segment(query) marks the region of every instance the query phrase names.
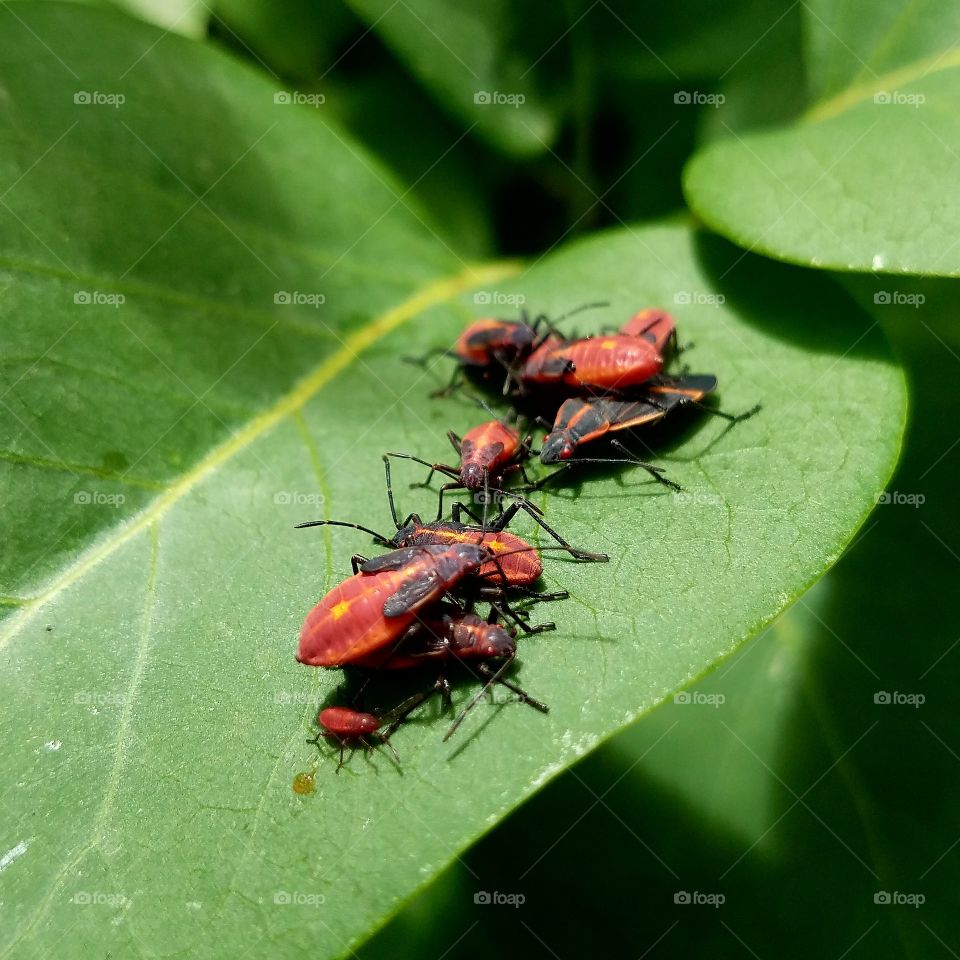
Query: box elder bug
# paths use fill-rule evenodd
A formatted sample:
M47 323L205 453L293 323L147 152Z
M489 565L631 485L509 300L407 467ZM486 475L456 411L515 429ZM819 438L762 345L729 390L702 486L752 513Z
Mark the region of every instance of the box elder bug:
M379 730L382 723L381 719L371 713L359 711L349 707L336 706L323 709L318 713L316 720L320 729L315 737L306 741L318 746L321 736L339 741L340 749L339 760L336 770L338 774L344 763L344 751L347 744L358 743L366 749L372 749L374 745L369 738ZM399 757L386 736L378 735L378 742L386 744L399 764Z
M548 340L533 352L520 369L520 379L524 389L562 387L572 390L602 391L627 389L641 385L662 371L666 360L654 343L644 337L619 333L570 341Z
M641 337L649 342L659 353L665 357L676 350L676 328L673 316L666 311L656 308L647 308L639 311L621 327L619 332L624 335Z
M344 763L345 746L358 744L368 750L375 748L372 738L376 737L377 743L387 746L396 763L400 763L399 755L389 739L400 724L429 696L436 691L441 692L448 703L450 696L450 689L444 678L440 677L428 693L417 693L381 716L344 706L332 706L320 710L315 719L319 728L317 735L305 742L319 746L320 737L336 740L340 747L338 764L335 771L338 775ZM379 732L387 721L390 725L384 733Z
M435 603L486 563L500 563L501 559L490 548L472 543L459 543L452 545L429 545L403 548L369 560L356 555L350 560L356 573L331 589L308 613L301 630L296 660L309 666L340 667L395 644L420 611ZM537 594L538 599L560 599L567 596L565 590L554 594Z
M539 347L545 338L556 333L556 324L585 310L607 306L607 303L587 303L552 320L544 313L531 319L525 310L521 313L521 320L517 321L488 317L473 321L461 332L452 348L436 348L417 358L404 358L409 362L423 366L431 356L440 355L454 358L459 364L447 386L433 395L449 394L461 384L463 370L470 370L489 376L494 369L502 368L507 373L502 392L507 393L513 380L514 366Z
M384 457L388 502L396 533L389 538L365 526L351 522L331 520L308 521L296 525L297 529L327 525L353 528L369 534L380 544L393 549L430 544L478 543L491 549L501 559L499 563L483 564L476 573L478 577L496 585L518 587L532 586L542 574L542 563L535 549L520 537L505 530L521 509L540 515L539 508L520 497L491 523L478 517L463 503L454 503L450 521L424 522L417 513L411 513L401 522L393 495L389 459ZM606 554L587 551L571 546L543 521L539 524L566 550L576 559L593 562L605 562L610 559ZM465 513L480 526L473 526L461 523L461 516Z
M518 700L543 713L549 712L549 708L502 675L516 655L516 643L514 637L495 621L501 610L494 604L487 620L449 603L442 603L424 612L407 630L395 648L358 659L351 665L384 671L403 670L454 661L463 664L477 662L477 671L488 680L481 693L494 684L505 686L515 694ZM479 698L475 698L453 723L443 739L450 737ZM535 628L523 627L531 633L554 629L554 624L543 624ZM488 660L505 660L497 669L489 667ZM441 675L439 688L449 690L449 685ZM435 684L433 689L422 694L423 701L439 687Z
M498 498L506 497L515 500L514 505L525 512L562 547L579 560L604 560L606 555L594 554L571 547L542 517L542 512L526 498L503 488L504 479L511 473L520 470L528 489L535 489L526 474L522 461L530 454L531 435L521 440L520 433L499 420L492 420L468 431L462 440L451 430L448 435L451 443L461 456L460 466L429 462L412 454L392 452L383 455L387 477L388 494L393 503L389 458L407 459L427 467L430 471L425 481L411 486L427 487L434 473L440 473L451 479L439 488L436 522L440 522L443 515L443 497L446 492L460 489L483 490L484 516L483 524L486 528L486 508L491 500L491 489ZM394 508L394 521L399 522Z
M581 445L597 439L611 432L631 429L661 420L673 411L687 404L694 404L705 411L735 423L754 415L759 409L759 404L739 416L701 405L700 401L716 388L716 378L711 375L687 375L649 385L643 398L634 400L570 398L563 403L558 411L552 430L545 438L541 447L540 458L544 464L554 464L570 460ZM613 440L614 445L625 451L625 447Z

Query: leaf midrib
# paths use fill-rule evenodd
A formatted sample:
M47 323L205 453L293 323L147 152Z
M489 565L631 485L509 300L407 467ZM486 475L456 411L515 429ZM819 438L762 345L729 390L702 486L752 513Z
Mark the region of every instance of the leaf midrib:
M309 400L355 360L359 354L381 338L429 308L447 301L477 285L496 282L516 274L520 267L517 261L495 261L469 266L455 275L432 281L400 303L343 338L341 347L330 355L268 408L211 451L138 514L130 518L109 537L88 549L42 592L24 604L0 629L0 651L8 644L42 607L162 516L201 482L285 418L301 409Z
M816 123L842 114L868 99L878 92L908 84L934 74L960 66L960 49L955 49L914 61L901 68L883 74L868 82L853 84L834 96L815 104L801 116L800 122L806 124Z

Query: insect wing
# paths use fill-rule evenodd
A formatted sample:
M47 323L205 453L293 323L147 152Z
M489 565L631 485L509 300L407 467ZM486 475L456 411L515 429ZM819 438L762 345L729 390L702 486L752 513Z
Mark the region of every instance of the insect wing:
M441 578L436 568L419 572L405 583L385 601L383 612L385 617L395 617L414 612L440 599L448 586Z

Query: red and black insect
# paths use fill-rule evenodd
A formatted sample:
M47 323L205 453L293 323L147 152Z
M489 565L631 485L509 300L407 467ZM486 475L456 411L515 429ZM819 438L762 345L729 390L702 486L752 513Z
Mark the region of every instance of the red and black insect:
M390 741L390 737L405 719L435 690L439 690L444 696L446 703L450 698L450 688L442 677L437 679L433 689L427 693L417 693L381 716L346 706L332 706L320 710L316 719L319 729L316 736L306 742L319 746L320 737L336 740L340 745L339 760L336 770L338 774L344 763L345 748L349 745L358 745L369 751L379 744L387 745L396 763L400 764L400 757ZM380 732L384 724L390 722L385 732Z
M396 671L458 663L477 662L476 670L487 681L480 693L496 683L509 688L520 701L546 714L549 708L502 675L516 656L516 643L513 635L496 622L503 609L495 604L486 620L453 604L439 603L431 607L403 630L394 644L367 653L351 655L346 665L376 671ZM376 734L378 742L387 745L399 763L399 757L389 740L393 733L411 712L436 692L440 692L448 706L450 701L450 683L441 673L430 689L415 694L382 716L348 707L329 707L319 712L317 719L320 729L316 737L307 742L318 743L321 736L336 738L341 746L338 771L343 764L344 747L352 742L368 749L372 748L371 738ZM450 737L479 698L475 697L454 721L444 738ZM530 633L555 629L552 623L528 628L518 616L517 621ZM488 664L492 659L505 661L495 669ZM378 732L388 720L390 724L385 733Z
M639 311L621 327L619 332L624 335L641 337L649 342L662 356L666 357L676 350L676 326L673 316L666 311L656 308L646 308Z
M456 359L459 365L447 387L437 391L436 395L451 393L460 383L462 369L489 374L493 369L501 369L507 374L502 391L505 395L510 389L516 364L526 358L548 337L556 334L556 324L582 311L608 305L604 303L590 303L581 306L553 320L543 313L531 319L524 309L519 321L488 317L473 321L462 331L452 348L437 348L418 358L406 358L422 367L431 356L440 355Z
M413 621L418 611L438 601L465 576L495 557L487 547L464 543L453 546L427 545L396 550L371 560L358 556L352 558L353 575L330 590L309 613L301 630L297 660L311 666L338 667L394 644Z
M535 548L518 536L505 530L519 511L526 511L563 548L579 561L606 562L609 558L606 554L587 551L572 546L542 519L539 509L524 498L519 498L491 522L476 515L464 503L454 502L450 521L424 522L418 514L412 512L401 523L393 495L389 458L384 457L388 502L396 533L389 538L365 526L351 522L330 520L308 521L295 526L301 528L330 525L352 528L370 534L379 544L394 549L430 544L451 545L458 543L477 543L492 550L499 560L482 565L474 576L497 587L525 588L533 586L542 574L542 562ZM462 514L466 515L478 525L461 523Z
M615 334L561 342L549 339L534 351L521 368L520 379L524 389L537 388L564 388L571 390L592 392L631 389L639 386L661 372L666 360L654 343L641 335Z
M488 547L473 543L459 543L452 545L428 545L403 548L369 560L357 555L351 558L354 574L331 589L309 612L302 627L296 660L310 666L341 667L395 645L419 613L437 602L487 563L500 563L501 559ZM534 594L539 600L565 599L566 591L551 594ZM502 597L505 590L496 588L497 595Z
M542 563L534 547L519 537L502 529L520 506L514 504L493 524L486 527L469 525L459 522L459 508L467 509L461 504L454 504L452 521L424 522L413 513L391 538L362 525L351 522L331 520L308 521L295 526L302 528L328 525L352 528L371 535L378 544L394 549L430 544L450 546L459 543L475 543L488 548L497 556L506 555L498 563L493 561L483 564L472 576L493 586L519 588L532 586L542 574ZM594 560L605 555L590 556ZM506 523L500 523L505 516Z
M384 455L385 463L392 457L411 460L429 468L429 473L425 481L413 486L428 487L434 473L440 473L451 479L439 488L437 521L443 516L443 497L447 491L464 489L476 492L483 491L483 501L485 505L491 501L490 490L499 495L505 493L503 486L508 477L519 471L525 482L529 482L523 463L529 458L532 435L521 436L520 430L498 419L492 419L472 428L461 438L452 429L446 435L461 460L457 466L440 463L431 463L411 454L391 452Z
M580 446L613 432L632 429L661 420L673 411L687 404L694 404L705 411L735 423L754 415L759 409L759 405L737 416L701 404L702 399L715 390L718 381L711 375L687 375L682 377L667 379L648 385L643 398L635 400L569 398L562 404L557 414L552 430L545 438L541 448L540 459L544 464L555 464L570 460ZM654 473L660 481L679 489L676 485ZM648 470L659 471L656 467L636 461ZM629 452L614 439L612 444L624 452Z
M404 670L433 665L440 666L451 662L475 664L477 672L488 680L480 695L493 684L499 684L511 690L520 701L543 713L549 712L549 708L502 675L516 655L515 631L509 632L496 621L504 610L494 603L487 619L449 603L441 603L425 611L408 629L394 648L356 660L352 665L382 671ZM479 697L476 697L458 716L445 735L444 740L450 738ZM529 627L517 618L517 623L530 634L556 629L552 623ZM434 687L422 695L423 701L437 690L446 691L449 700L449 684L442 675ZM492 660L503 660L503 664L495 669L488 664ZM408 703L417 699L416 694Z
M511 363L518 357L529 352L539 337L537 326L539 319L532 324L526 320L514 321L495 318L481 318L468 325L457 339L451 352L462 365L473 367L486 367L496 363Z
M344 763L344 753L347 745L358 744L369 750L374 748L375 744L370 739L377 734L377 742L387 745L393 754L395 760L399 763L399 757L388 738L378 732L382 724L381 719L371 713L356 710L349 707L335 706L320 710L316 719L319 729L317 736L306 741L319 746L320 737L324 737L336 740L340 746L339 762L336 770L338 774Z

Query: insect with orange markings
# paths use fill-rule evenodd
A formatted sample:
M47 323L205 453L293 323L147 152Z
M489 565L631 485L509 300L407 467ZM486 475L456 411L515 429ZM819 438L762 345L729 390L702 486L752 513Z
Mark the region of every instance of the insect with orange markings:
M572 316L585 310L608 306L604 303L588 303L552 320L544 313L532 318L523 310L519 321L488 317L480 318L471 322L459 335L452 348L434 348L419 358L404 358L422 367L431 356L439 355L453 358L459 363L449 384L433 395L444 395L453 392L462 382L462 371L468 370L489 376L493 370L501 369L507 374L502 390L506 395L513 381L513 372L516 365L537 349L546 338L557 333L555 325Z
M658 353L665 357L676 351L676 326L673 316L666 311L656 308L646 308L639 311L619 329L619 333L623 335L640 337L648 341Z
M619 333L605 336L592 337L570 341L548 340L533 352L520 369L520 379L524 389L537 388L565 388L571 390L595 392L625 390L641 385L662 371L666 360L654 343L642 336Z
M711 375L686 375L676 378L666 378L648 385L643 396L634 400L621 400L609 398L569 398L559 407L552 430L546 436L541 447L540 459L545 465L570 461L579 447L614 432L633 429L660 421L674 411L688 404L694 404L704 411L736 423L752 416L760 409L759 404L742 414L736 415L702 405L701 401L716 388L716 378ZM658 477L661 482L678 489L672 481ZM613 443L618 449L628 452L615 439ZM588 459L577 458L574 462L592 462ZM638 465L652 468L637 461Z
M351 664L396 644L421 613L461 586L464 581L488 563L500 564L509 553L498 555L489 546L473 543L459 543L451 545L430 544L399 549L369 560L357 554L351 558L353 575L332 588L309 612L301 629L296 660L310 666L339 667ZM540 600L564 599L567 592L534 594ZM529 546L517 553L535 550Z
M519 498L491 522L485 522L462 503L454 503L449 521L424 522L418 514L412 512L402 522L396 507L392 486L389 458L384 457L388 502L396 532L391 538L358 523L335 520L308 521L296 525L297 529L321 526L337 526L356 529L371 535L378 544L394 549L430 544L447 545L466 542L480 544L489 548L498 556L500 562L483 564L474 576L495 587L531 588L543 572L542 562L536 550L524 540L506 529L521 509L531 515L546 532L576 559L588 562L607 562L607 554L588 551L572 546L542 519L539 509L524 498ZM478 525L469 525L460 521L464 513Z
M515 629L509 632L496 621L501 609L494 604L487 619L449 603L444 602L432 607L407 630L395 648L357 661L354 665L385 671L405 670L432 665L442 666L450 662L475 663L477 672L488 680L476 697L465 707L451 725L443 739L449 739L485 691L494 684L500 684L513 692L518 700L543 713L549 712L549 708L502 675L516 656ZM442 692L449 704L449 684L442 674L431 689L413 697L403 705L404 715L437 691ZM523 628L531 633L555 629L554 623ZM496 668L490 666L491 659L503 662Z

